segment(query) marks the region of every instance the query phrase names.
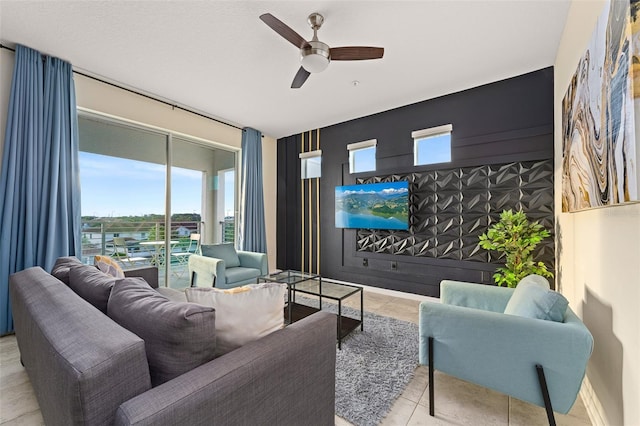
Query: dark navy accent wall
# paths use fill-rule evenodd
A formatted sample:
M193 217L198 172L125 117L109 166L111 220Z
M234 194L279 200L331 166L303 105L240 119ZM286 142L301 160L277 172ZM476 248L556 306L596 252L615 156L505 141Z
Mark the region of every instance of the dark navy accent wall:
M520 208L553 230L553 71L551 67L527 74L319 129L320 147L323 153L320 186L320 272L326 277L396 290L435 296L439 296L439 282L445 278L492 284L491 276L497 265L495 259L473 247L474 238L489 226L503 208ZM408 233L337 229L334 223L334 190L336 186L397 179L411 180L414 192L413 223ZM301 134L278 139L278 179L277 266L281 269L301 269L301 216L308 209L303 205L298 154L301 150ZM452 125L452 162L444 164L414 167L412 131L451 123ZM347 144L377 138L377 170L373 173L349 174ZM553 244L550 240L541 250L542 258L553 268ZM475 197L480 204L471 201L468 197ZM431 246L423 247L426 240Z

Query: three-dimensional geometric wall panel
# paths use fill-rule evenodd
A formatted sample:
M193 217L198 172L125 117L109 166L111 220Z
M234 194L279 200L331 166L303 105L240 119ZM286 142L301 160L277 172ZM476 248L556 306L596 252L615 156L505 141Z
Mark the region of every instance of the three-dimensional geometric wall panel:
M358 183L388 182L406 180L410 183L409 231L368 230L362 229L357 230L357 251L443 259L499 263L500 259L496 252L489 252L479 247L477 238L497 221L502 210L509 209L522 209L531 220L536 220L553 234L554 228L553 201L553 160L543 160L440 170L358 179ZM545 262L552 271L554 267L554 245L553 236L540 243L534 258Z

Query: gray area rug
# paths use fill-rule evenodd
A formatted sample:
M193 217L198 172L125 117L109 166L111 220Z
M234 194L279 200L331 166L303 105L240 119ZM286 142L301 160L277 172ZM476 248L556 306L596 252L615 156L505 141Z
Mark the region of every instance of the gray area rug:
M403 391L413 376L418 363L418 325L364 311L364 332L357 328L342 341L342 350L337 350L336 371L336 414L357 426L378 425L390 409L396 399ZM359 319L359 311L343 306L343 314ZM330 303L323 303L323 310L336 313L338 307ZM310 300L308 305L317 307L317 301Z

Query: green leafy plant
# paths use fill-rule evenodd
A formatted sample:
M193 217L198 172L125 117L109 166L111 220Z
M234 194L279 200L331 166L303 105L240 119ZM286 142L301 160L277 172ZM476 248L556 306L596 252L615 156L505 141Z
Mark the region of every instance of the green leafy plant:
M530 274L535 274L547 277L553 277L553 273L549 271L543 262L533 262L533 251L542 240L550 236L549 231L536 221L531 223L524 212L520 210L515 212L510 209L502 212L499 221L486 232L479 237L479 245L485 249L504 253L506 257L505 267L498 267L493 277L498 286L506 285L512 288L516 286L521 279Z

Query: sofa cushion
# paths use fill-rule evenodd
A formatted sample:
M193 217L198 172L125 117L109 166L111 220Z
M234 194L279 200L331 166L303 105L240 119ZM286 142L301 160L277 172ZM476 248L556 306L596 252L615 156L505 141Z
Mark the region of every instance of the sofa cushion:
M74 292L104 313L107 314L107 305L111 290L116 281L116 278L106 274L92 265L80 265L71 267L69 274L69 286Z
M145 344L152 385L157 386L215 358L216 337L215 324L215 312L213 308L191 303L172 301L152 288L141 278L133 277L119 280L113 288L108 304L108 314L112 319L144 340Z
M232 243L227 243L225 244L203 245L201 246L202 256L217 258L223 260L225 263L225 267L228 268L236 267L240 266L240 261L237 253Z
M101 271L107 274L116 278L124 278L125 274L123 270L120 266L114 259L109 256L96 255L94 258L94 265Z
M537 275L529 275L521 280L518 284L505 308L504 314L516 315L524 317L562 322L568 305L567 299L560 293L550 290L548 282L545 278Z
M253 284L226 290L214 288L187 288L185 292L188 301L216 308L216 327L217 345L216 352L217 356L227 353L245 344L258 339L279 329L284 326L284 296L287 285L278 283L265 283L261 284Z
M241 267L235 267L231 268L226 268L225 273L226 283L235 283L242 282L248 280L254 279L261 275L261 270L253 268Z
M52 269L51 274L58 279L68 285L69 285L69 274L71 267L83 265L80 260L73 256L67 257L59 257L56 261Z

